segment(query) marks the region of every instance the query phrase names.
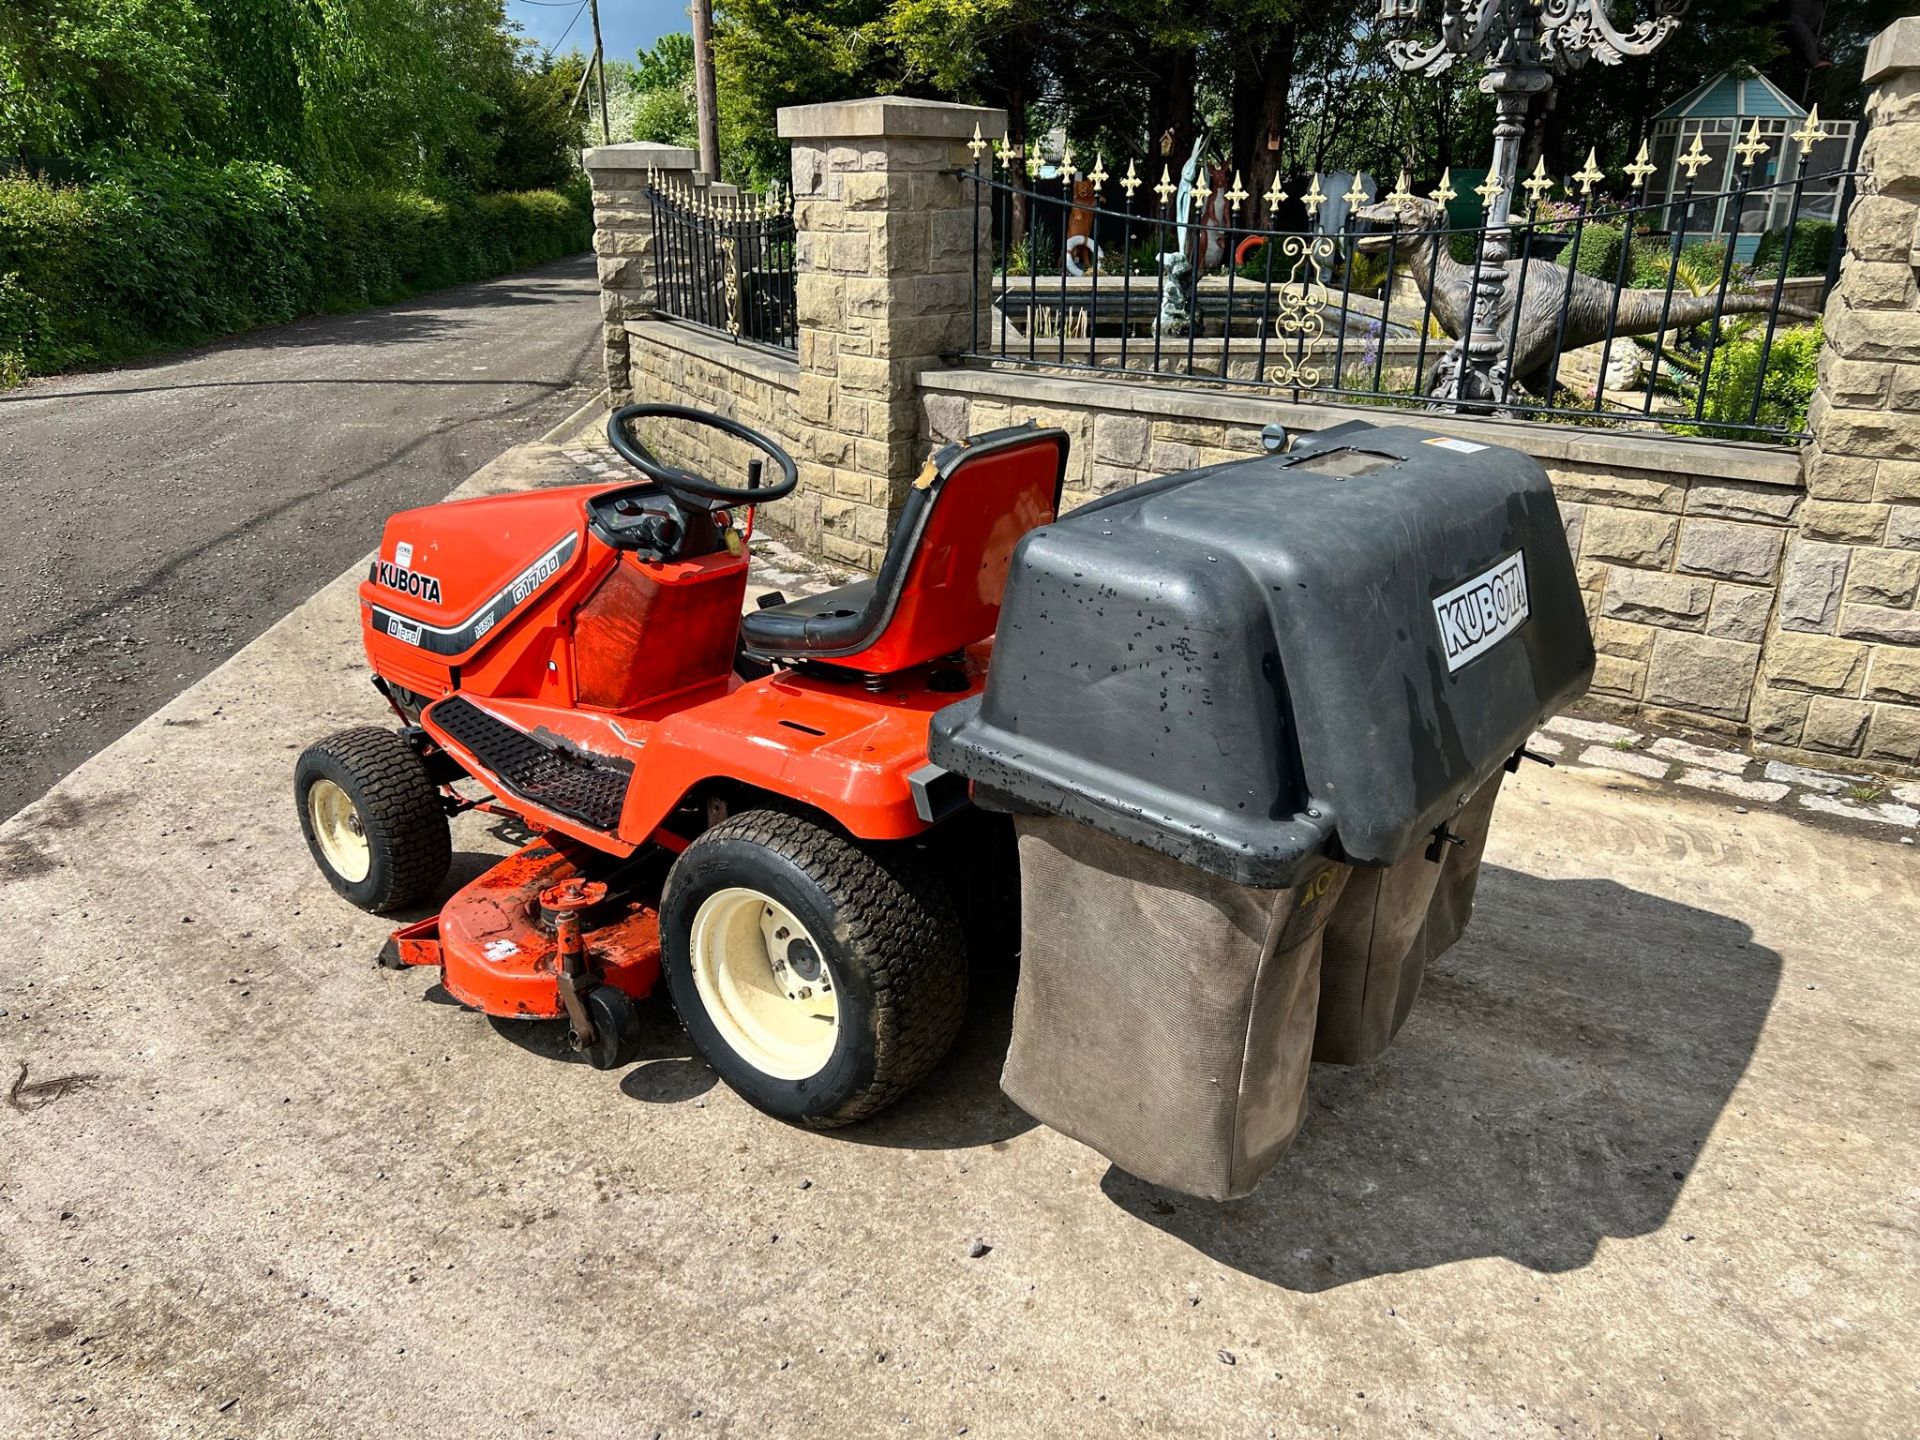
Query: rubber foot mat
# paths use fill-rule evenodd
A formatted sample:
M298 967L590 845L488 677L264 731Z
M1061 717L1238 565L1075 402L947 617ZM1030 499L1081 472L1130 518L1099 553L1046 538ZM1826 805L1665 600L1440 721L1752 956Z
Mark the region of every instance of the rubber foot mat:
M616 831L632 775L632 762L583 755L544 742L491 715L456 694L429 708L426 718L474 757L510 791L534 805L610 833Z

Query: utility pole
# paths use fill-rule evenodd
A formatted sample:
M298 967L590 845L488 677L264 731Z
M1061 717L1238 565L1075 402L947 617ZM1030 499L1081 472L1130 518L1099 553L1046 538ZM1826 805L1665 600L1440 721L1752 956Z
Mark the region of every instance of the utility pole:
M712 51L712 0L692 0L691 9L696 95L696 123L700 169L716 182L721 177L717 125L716 85Z
M594 55L594 65L598 73L597 87L603 140L603 144L611 144L610 121L608 109L606 81L604 65L604 48L601 29L598 0L589 0L595 46Z

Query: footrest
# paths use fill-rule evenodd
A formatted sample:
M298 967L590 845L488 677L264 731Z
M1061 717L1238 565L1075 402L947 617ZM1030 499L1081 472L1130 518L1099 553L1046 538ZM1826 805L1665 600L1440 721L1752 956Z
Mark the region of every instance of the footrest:
M424 718L469 753L509 791L535 805L609 833L617 829L632 774L632 762L584 755L542 741L489 714L457 694L430 706Z

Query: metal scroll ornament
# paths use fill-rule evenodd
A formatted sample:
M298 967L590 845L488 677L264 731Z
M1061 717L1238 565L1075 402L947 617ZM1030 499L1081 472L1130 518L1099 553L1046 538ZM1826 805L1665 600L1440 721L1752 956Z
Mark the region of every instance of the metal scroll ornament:
M728 331L737 338L741 333L740 302L741 280L736 241L733 237L722 238L724 304Z
M1649 55L1673 32L1686 8L1686 0L1653 0L1644 16L1622 29L1612 20L1608 0L1442 0L1432 21L1440 30L1432 41L1409 36L1391 40L1387 51L1398 69L1435 76L1447 72L1458 58L1499 57L1507 63L1537 64L1559 73L1581 68L1589 59L1604 65L1617 65L1624 57ZM1425 5L1403 5L1382 7L1383 16L1397 21L1418 20Z
M1326 330L1324 293L1307 279L1310 264L1316 268L1333 260L1337 248L1330 236L1290 235L1279 241L1283 264L1287 267L1286 279L1279 285L1273 319L1274 337L1289 343L1279 358L1268 364L1264 377L1269 383L1292 388L1316 388L1323 379L1319 362L1324 349Z

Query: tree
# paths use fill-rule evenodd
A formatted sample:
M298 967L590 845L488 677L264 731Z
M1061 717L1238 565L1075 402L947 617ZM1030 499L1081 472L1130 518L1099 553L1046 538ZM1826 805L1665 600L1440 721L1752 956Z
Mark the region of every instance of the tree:
M629 76L631 113L630 130L632 138L694 148L697 142L694 91L694 59L691 35L675 31L659 38L651 50L640 52Z
M222 118L209 56L206 20L193 0L8 0L0 6L0 152L21 156L79 155L99 147L136 143L159 149L191 149L197 137L217 130Z

